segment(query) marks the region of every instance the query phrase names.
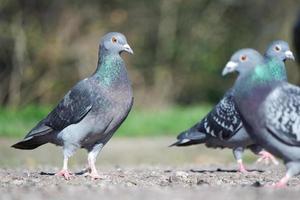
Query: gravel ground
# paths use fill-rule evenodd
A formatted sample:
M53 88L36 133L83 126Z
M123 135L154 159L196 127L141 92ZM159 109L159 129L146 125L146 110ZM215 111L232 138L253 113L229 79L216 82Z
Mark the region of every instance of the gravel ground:
M65 199L69 198L76 199L97 199L101 198L108 199L193 199L197 198L216 199L228 199L232 200L244 198L242 200L253 199L299 199L300 185L300 178L296 177L291 180L288 188L277 190L262 186L279 180L284 173L283 165L275 166L265 166L253 164L247 165L251 172L245 174L237 173L230 151L208 150L202 147L180 148L166 148L173 138L123 139L117 138L112 141L97 162L97 166L103 178L99 180L93 180L82 175L77 175L68 181L50 174L58 171L61 164L61 153L59 149L49 145L33 151L16 151L7 147L15 141L5 140L0 141L1 158L0 181L0 199L54 199ZM71 167L72 171L78 171L85 166L86 152L81 152L73 157ZM252 154L247 154L246 159L253 160Z

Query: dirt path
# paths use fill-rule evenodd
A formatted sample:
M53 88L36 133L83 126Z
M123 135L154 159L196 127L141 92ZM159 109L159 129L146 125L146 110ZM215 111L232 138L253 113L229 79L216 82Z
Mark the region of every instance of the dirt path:
M55 172L61 167L61 149L48 145L34 151L18 151L7 148L13 141L3 139L0 143L0 157L1 161L0 178L1 189L0 199L39 199L43 198L60 199L70 198L75 199L98 199L102 198L109 199L194 199L209 198L220 199L258 199L299 199L300 185L300 177L294 178L287 189L281 190L276 190L260 187L264 184L272 183L280 178L284 173L283 165L267 167L259 165L248 165L248 168L254 170L245 175L235 172L236 167L230 151L208 150L202 147L182 148L175 148L171 149L166 147L172 140L171 138L125 139L116 138L103 150L103 156L99 157L97 165L104 179L94 181L82 175L75 176L70 181L66 181L59 177L42 174ZM71 170L78 171L85 165L86 153L82 152L74 156L71 165ZM248 153L245 157L249 160L255 159Z

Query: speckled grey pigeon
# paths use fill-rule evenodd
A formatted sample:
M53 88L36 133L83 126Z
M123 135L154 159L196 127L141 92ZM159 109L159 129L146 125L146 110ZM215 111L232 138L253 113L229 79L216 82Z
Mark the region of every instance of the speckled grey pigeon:
M124 35L116 32L112 32L104 35L100 42L97 68L94 74L87 78L79 82L71 89L54 109L29 132L23 140L11 146L20 149L33 149L46 143L52 143L63 147L64 160L63 169L57 175L63 176L67 179L71 178L68 169L68 158L73 155L78 148L85 148L88 152L89 175L93 178L100 178L95 166L96 157L103 147L110 139L114 133L126 118L130 111L133 104L133 98L131 85L124 62L120 55L123 52L133 53Z
M283 159L287 169L287 174L274 186L279 187L285 186L291 177L300 173L300 88L280 79L273 75L278 73L285 64L279 59L273 59L266 62L260 54L254 50L250 49L245 49L237 52L232 56L225 68L229 67L228 72L238 71L239 75L234 86L235 91L234 100L240 112L242 121L245 128L255 142L273 154Z
M177 138L178 141L171 145L178 146L187 146L197 144L204 144L208 147L215 148L231 148L239 166L239 171L243 172L247 172L243 164L242 157L243 153L246 148L249 148L252 152L261 156L258 161L264 160L268 162L269 158L274 164L279 164L272 155L265 151L258 145L254 143L244 128L237 108L233 100L234 91L231 88L223 97L219 103L215 106L211 112L198 123L188 130L181 133ZM265 60L269 60L273 58L277 58L284 61L287 59L293 59L293 55L289 49L289 45L284 41L278 40L272 42L268 47L265 54ZM287 77L285 67L277 74L281 79L286 81ZM226 74L226 71L222 72Z

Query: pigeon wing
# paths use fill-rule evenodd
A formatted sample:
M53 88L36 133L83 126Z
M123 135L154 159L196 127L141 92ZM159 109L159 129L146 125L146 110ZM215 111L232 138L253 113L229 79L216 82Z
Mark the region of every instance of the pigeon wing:
M287 144L291 145L300 146L300 88L292 85L288 83L284 83L284 84L277 88L267 97L265 102L263 105L266 110L264 118L266 119L265 123L266 127L270 133L278 139Z
M92 97L91 87L89 84L89 79L84 79L86 80L81 81L72 88L64 97L56 107L50 112L48 116L44 119L34 128L33 128L25 138L29 137L36 136L44 135L53 131L60 131L69 125L77 123L83 119L88 113L91 109L93 104Z
M204 132L211 135L211 136L220 138L221 139L226 140L230 138L242 127L242 123L239 112L238 113L237 107L233 99L233 92L232 90L228 92L227 92L223 98L214 108L201 122L199 125L199 130L200 132Z

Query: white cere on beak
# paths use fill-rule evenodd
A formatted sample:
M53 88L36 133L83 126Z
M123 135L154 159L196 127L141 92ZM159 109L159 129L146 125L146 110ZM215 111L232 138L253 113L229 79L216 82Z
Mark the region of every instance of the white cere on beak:
M129 52L127 53L133 54L133 50L131 48L128 44L124 44L126 45L123 45L124 51Z
M292 52L293 51L288 50L284 52L286 53L285 54L286 58L290 59L295 60L295 58Z
M222 72L222 76L224 76L228 74L229 73L234 71L238 65L238 63L231 61L229 61L226 65Z

